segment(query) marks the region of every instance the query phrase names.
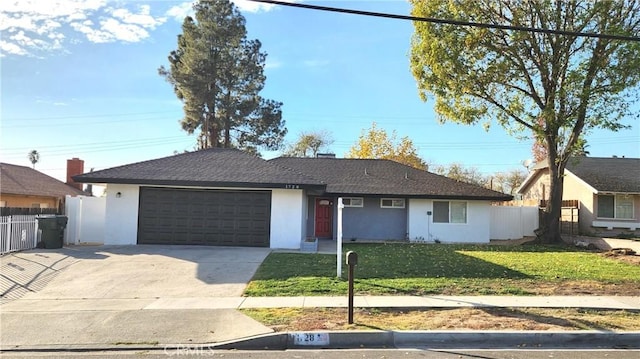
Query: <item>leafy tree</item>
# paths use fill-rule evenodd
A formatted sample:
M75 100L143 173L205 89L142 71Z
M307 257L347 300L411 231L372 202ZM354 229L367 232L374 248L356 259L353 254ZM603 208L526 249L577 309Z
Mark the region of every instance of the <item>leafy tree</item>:
M177 96L183 103L184 117L181 121L182 129L191 134L200 131L198 142L200 148L217 147L236 147L255 152L260 147L276 149L280 146L286 133L281 109L282 103L260 97L259 92L263 89L265 80L264 69L266 54L261 51L261 44L259 40L248 40L246 36L245 20L236 7L228 0L197 1L193 6L195 11L195 19L189 16L185 18L182 27L182 34L178 36L178 46L168 57L170 65L168 69L163 66L159 67L159 73L172 85Z
M312 131L308 132L301 132L298 137L295 143L291 144L284 150L282 155L294 157L315 157L321 149L327 149L333 142L331 134L326 131Z
M552 33L485 28L476 26L457 26L416 21L411 51L411 69L417 81L421 98L425 101L430 94L435 97L435 108L441 121L447 120L467 124L496 121L512 134L530 131L546 148L550 171L550 201L542 228L544 242L561 241L559 229L564 170L580 139L593 128L601 128L615 131L625 128L620 120L631 115L630 104L639 98L637 86L640 80L640 42ZM640 2L636 0L581 1L577 0L556 1L470 0L411 0L413 16L459 20L470 22L621 36L637 36L640 32Z
M369 158L388 159L423 170L427 169L427 164L418 156L417 151L412 142L408 137L403 137L398 142L395 130L389 136L384 129L378 129L376 123L373 121L371 128L367 130L363 130L357 143L352 146L346 156L349 158Z
M453 163L447 166L436 166L433 168L433 172L456 180L469 183L475 184L479 186L486 187L488 183L487 178L475 167L466 167L459 163Z
M40 155L37 150L33 150L28 153L28 157L29 161L32 163L34 170L35 168L35 164L39 161L40 157Z
M491 179L489 187L494 190L502 192L507 194L514 195L516 191L524 181L528 175L526 171L517 169L506 172L499 172L494 174Z

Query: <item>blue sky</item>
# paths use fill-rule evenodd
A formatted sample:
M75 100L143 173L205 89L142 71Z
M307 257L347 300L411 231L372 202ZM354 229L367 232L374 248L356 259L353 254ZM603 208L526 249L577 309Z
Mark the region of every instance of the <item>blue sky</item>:
M169 85L156 73L159 66L166 65L169 52L175 49L182 19L189 12L190 2L174 1L40 0L0 1L1 131L0 161L31 166L26 154L34 148L42 154L36 169L63 180L67 158L79 157L85 160L85 169L100 169L171 155L174 151L192 150L196 139L179 129L182 107ZM496 124L487 132L481 127L437 123L432 102L421 102L409 67L408 53L413 28L410 22L264 5L238 0L237 4L245 17L249 38L258 38L268 54L264 97L284 102L283 113L289 133L286 140L293 142L301 131L323 130L331 133L335 142L330 149L341 158L357 140L360 133L375 121L379 127L412 139L422 157L430 163L444 165L454 162L476 167L485 174L522 168L522 162L531 158L531 141L517 141ZM626 122L634 128L616 133L596 131L587 136L591 156L613 156L640 157L640 133L637 123ZM402 0L383 1L315 1L309 3L407 15L411 6ZM275 157L277 153L263 152L265 158Z

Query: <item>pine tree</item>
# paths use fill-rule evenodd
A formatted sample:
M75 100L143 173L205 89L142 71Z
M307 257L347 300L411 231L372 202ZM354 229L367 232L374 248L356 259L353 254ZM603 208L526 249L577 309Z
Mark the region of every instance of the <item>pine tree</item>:
M189 16L185 18L182 27L182 33L178 37L178 46L168 57L170 65L168 69L163 66L159 67L159 74L172 84L177 97L183 102L184 116L181 122L182 129L191 134L199 132L198 144L200 148L219 147L233 147L255 152L260 148L275 149L279 148L286 133L281 109L282 103L272 100L262 98L258 93L263 89L266 78L264 72L266 53L261 51L261 44L258 39L248 40L245 25L245 20L233 3L228 0L199 1L194 4L195 18Z

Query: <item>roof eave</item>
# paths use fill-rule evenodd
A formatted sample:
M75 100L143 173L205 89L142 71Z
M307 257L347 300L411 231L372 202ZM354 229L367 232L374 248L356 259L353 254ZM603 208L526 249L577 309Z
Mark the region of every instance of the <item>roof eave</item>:
M205 187L217 187L240 188L271 188L294 189L322 189L327 186L323 184L304 184L294 183L242 182L218 181L196 181L174 180L158 179L160 180L138 179L108 178L91 178L73 177L74 181L82 183L103 184L121 184L140 185L163 186Z
M443 199L466 200L484 200L499 202L513 200L513 196L509 195L499 196L485 196L463 195L449 195L445 194L441 195L431 194L402 194L386 193L382 194L362 193L348 193L326 192L327 195L339 197L397 197L408 198L431 199Z

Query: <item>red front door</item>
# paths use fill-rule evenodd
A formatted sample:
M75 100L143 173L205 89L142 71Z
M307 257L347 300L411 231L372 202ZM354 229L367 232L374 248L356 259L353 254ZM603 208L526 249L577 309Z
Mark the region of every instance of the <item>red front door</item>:
M332 201L328 199L316 198L315 203L315 237L320 238L332 238L332 217L333 219L332 210Z

